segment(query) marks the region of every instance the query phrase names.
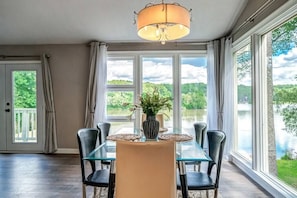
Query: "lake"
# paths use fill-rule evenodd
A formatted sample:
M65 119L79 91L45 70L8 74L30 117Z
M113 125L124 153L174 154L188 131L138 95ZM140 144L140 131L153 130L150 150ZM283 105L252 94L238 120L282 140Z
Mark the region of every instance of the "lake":
M287 151L291 151L296 154L295 155L296 157L297 147L297 137L289 133L284 130L285 126L281 115L277 112L275 112L274 115L275 134L276 146L276 151L277 159L279 159L283 156L284 156ZM239 125L238 129L241 133L238 140L239 142L239 149L240 149L246 152L251 153L252 150L251 145L251 127L249 123L251 122L250 117L251 119L251 105L247 104L242 104L238 107L241 109L238 113Z
M297 150L297 137L289 133L284 130L285 126L281 115L277 112L274 114L275 118L275 132L277 159L279 159L285 155L286 151L293 151L296 158ZM239 150L248 153L252 153L251 132L251 105L247 104L242 104L239 106L240 110L238 113L239 121L239 127L238 131L240 131L238 140L239 144ZM188 110L183 112L183 128L192 128L194 120L206 120L207 116L207 112L204 110Z

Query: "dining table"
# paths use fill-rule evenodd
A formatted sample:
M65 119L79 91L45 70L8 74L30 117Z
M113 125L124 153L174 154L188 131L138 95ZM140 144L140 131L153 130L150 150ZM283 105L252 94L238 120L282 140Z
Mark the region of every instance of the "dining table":
M179 176L181 184L181 190L183 198L188 198L188 186L187 188L186 166L185 162L192 161L202 162L203 161L210 161L212 160L199 144L195 141L195 137L192 136L180 129L168 128L159 133L158 137L156 141L176 141L176 159ZM142 130L138 129L128 128L121 128L121 129L109 136L108 136L106 141L97 147L84 158L84 160L110 160L110 173L108 193L108 198L113 198L115 186L116 168L116 141L120 140L123 141L134 141L145 142L146 140L143 134Z

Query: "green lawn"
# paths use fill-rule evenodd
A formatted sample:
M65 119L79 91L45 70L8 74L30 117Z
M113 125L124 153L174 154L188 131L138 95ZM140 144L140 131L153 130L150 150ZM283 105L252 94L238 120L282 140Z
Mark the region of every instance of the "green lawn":
M277 160L278 173L278 177L282 180L288 184L292 186L296 189L297 189L297 160Z

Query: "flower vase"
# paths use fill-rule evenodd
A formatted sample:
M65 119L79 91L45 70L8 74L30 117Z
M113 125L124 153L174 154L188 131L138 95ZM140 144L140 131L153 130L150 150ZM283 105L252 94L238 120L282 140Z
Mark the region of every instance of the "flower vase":
M146 138L146 140L157 140L158 135L159 131L159 123L156 119L156 116L154 115L147 115L146 119L147 120L143 121L143 129L144 135Z

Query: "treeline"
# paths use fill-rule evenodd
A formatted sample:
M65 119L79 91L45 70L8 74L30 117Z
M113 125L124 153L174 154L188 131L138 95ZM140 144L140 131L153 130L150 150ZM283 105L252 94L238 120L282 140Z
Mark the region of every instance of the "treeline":
M182 109L205 109L207 104L207 99L206 95L207 91L207 86L203 83L190 83L186 84L183 84L181 88L182 92ZM122 109L128 107L123 107L123 104L128 102L129 103L133 101L133 92L108 92L108 99L107 103L108 105L108 109ZM171 84L155 84L147 82L143 84L143 92L151 93L156 86L162 96L166 97L173 97L172 92L173 94L173 88ZM114 80L115 81L108 82L108 84L117 85L127 85L132 83L128 81Z
M237 96L238 102L239 103L246 103L251 104L252 102L252 91L251 86L239 85L238 86L237 90L238 98ZM276 94L280 91L278 90L283 90L285 93L287 89L288 91L297 86L297 85L275 85L273 88L273 101L276 102Z
M207 105L207 84L201 83L188 83L181 85L182 103L182 107L184 110L193 109L205 109ZM119 108L117 109L127 108L122 106L123 103L128 102L133 102L133 92L113 92L109 94L108 108ZM162 95L166 97L172 96L173 90L172 84L155 84L147 82L143 84L143 92L151 92L156 86ZM237 88L238 94L237 92L237 97L238 103L244 103L251 104L252 98L252 91L251 86L239 85ZM132 81L127 81L116 80L108 83L115 85L125 85L132 84ZM297 85L277 85L273 87L275 90L284 89L289 89Z

